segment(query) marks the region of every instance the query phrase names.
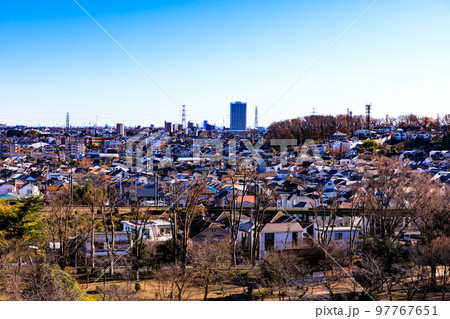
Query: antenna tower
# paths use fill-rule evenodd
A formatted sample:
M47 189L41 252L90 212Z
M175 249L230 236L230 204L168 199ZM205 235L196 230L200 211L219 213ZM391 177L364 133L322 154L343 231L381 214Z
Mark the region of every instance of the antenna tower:
M365 109L366 107L366 129L369 130L370 130L371 112L371 104L366 104Z

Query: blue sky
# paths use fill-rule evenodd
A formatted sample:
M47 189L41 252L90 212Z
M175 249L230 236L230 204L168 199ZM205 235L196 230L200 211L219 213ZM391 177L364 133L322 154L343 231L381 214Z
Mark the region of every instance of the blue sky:
M161 1L98 1L78 0L80 4L159 82L180 105L186 104L189 120L199 123L205 120L220 125L229 123L229 102L245 100L248 104L248 125L253 124L254 107L258 105L261 125L268 125L273 121L311 114L313 106L320 114L340 114L350 108L354 114L364 114L364 104L372 102L374 116L383 117L387 114L394 116L411 112L431 116L450 112L450 1L381 0L352 28L340 40L277 104L268 109L292 83L373 1L313 1ZM164 120L181 122L181 109L71 0L12 1L2 0L0 4L0 123L36 125L64 125L66 112L70 112L72 125L95 124L97 116L99 125L122 122L126 125L162 124Z

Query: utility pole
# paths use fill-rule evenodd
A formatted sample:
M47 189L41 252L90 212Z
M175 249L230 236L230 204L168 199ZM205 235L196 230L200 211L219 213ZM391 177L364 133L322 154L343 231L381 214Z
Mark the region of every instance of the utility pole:
M46 191L47 193L48 181L48 176L49 166L47 162L46 175L46 181L45 185Z
M254 128L257 129L258 129L258 108L256 105L255 110L255 119Z
M70 127L69 116L69 112L67 112L66 115L66 135L65 140L66 138L65 145L65 157L66 161L69 161L70 159L71 150L70 149Z
M70 206L72 206L73 198L73 167L71 163L70 165Z

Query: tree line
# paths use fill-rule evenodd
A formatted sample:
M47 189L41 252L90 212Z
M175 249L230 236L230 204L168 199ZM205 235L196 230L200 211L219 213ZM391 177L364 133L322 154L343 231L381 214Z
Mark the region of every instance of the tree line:
M326 140L329 135L337 131L344 133L350 136L354 135L356 130L367 128L367 120L366 116L360 115L311 115L308 116L274 122L268 127L267 132L268 137L272 139L295 139L302 141L309 139L321 141ZM450 127L450 114L443 115L439 120L428 117L422 117L412 114L407 114L396 117L380 118L371 118L369 127L373 128L379 125L394 125L399 127L416 126L433 126L438 127L443 126Z

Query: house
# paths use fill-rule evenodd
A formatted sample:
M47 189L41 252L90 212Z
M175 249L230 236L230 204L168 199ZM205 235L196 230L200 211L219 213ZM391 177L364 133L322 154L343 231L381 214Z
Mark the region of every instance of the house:
M295 217L283 214L284 213L279 212L267 223L263 227L260 234L260 258L264 258L273 250L281 250L303 246L303 237L308 235L306 232L301 226Z
M332 141L346 141L348 139L347 135L341 132L337 131L334 133L329 135L329 140Z
M237 235L236 250L244 252L249 251L251 247L253 242L253 238L254 224L248 216L244 214L240 214L236 211L234 219L237 225ZM230 224L231 212L223 212L214 220L220 223L225 226L226 231L230 232Z
M358 139L364 139L371 138L374 134L375 136L376 132L365 129L359 129L361 130L356 130L355 135Z
M226 230L224 225L211 219L207 217L202 216L198 216L192 221L189 235L192 243L199 242L203 243L212 242L219 242L230 238L230 233Z
M18 144L14 143L3 143L5 144L0 144L0 155L4 157L14 155L19 153L20 152L20 148Z
M24 197L21 195L11 193L8 193L0 195L0 201L4 200L5 202L6 200L6 204L11 205L15 205L17 202L18 201Z
M324 191L327 192L331 192L336 190L336 186L335 185L334 180L331 179L327 181L323 188Z
M14 194L18 194L18 190L15 182L7 182L1 185L0 186L0 195L3 194L11 193Z
M405 132L401 129L397 129L392 136L393 139L399 141L408 139L407 138L407 136L406 132Z
M251 195L246 195L244 196L238 196L236 200L236 203L237 207L241 207L248 208L254 207L255 203L255 196Z
M374 128L374 131L379 134L387 134L393 131L394 130L394 126L385 124L386 125L379 125Z
M49 181L54 180L58 181L62 181L66 178L61 174L59 173L49 173L51 174L47 174L47 180Z
M27 197L40 196L40 192L38 187L36 184L29 182L20 187L19 194L24 196Z
M356 245L356 240L360 234L361 230L358 228L347 226L330 226L326 227L320 226L318 228L316 224L314 226L314 239L318 240L320 233L327 232L326 238L331 238L330 244L341 247L350 247L350 240L355 237L354 245Z
M114 232L114 251L110 250L109 253L118 256L124 254L128 254L130 249L133 243L131 233L123 231L121 232ZM112 240L112 234L113 233L109 232L107 237L105 232L94 232L94 256L98 257L102 257L108 256L108 242L111 246ZM83 249L85 253L86 259L91 256L92 252L91 237L87 236L84 242Z
M69 187L68 185L63 183L64 184L48 186L46 189L46 194L47 198L51 198L52 196L64 194L64 193L69 191Z
M143 239L148 241L155 242L163 242L168 240L172 238L171 223L167 221L160 219L155 220L143 221L121 221L123 227L123 231L132 234L138 234L139 236L143 236Z
M353 149L354 145L352 145L352 142L344 141L331 141L330 144L330 149L331 147L334 151L339 152L347 153L351 151Z
M288 177L292 174L291 173L288 169L278 169L276 172L276 177L281 179L284 178Z

